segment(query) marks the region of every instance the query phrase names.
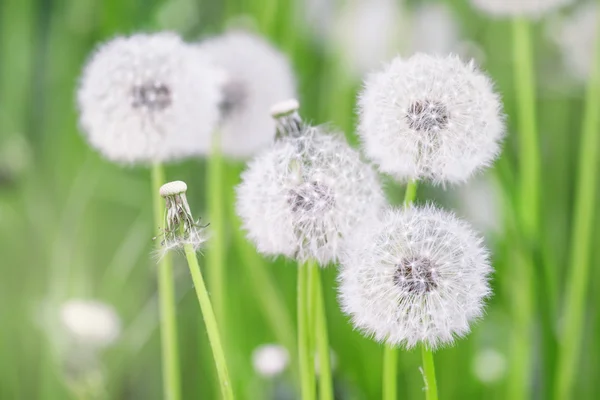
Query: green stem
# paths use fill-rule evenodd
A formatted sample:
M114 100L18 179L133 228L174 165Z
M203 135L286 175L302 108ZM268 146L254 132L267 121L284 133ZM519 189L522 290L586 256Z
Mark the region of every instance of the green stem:
M398 358L398 349L387 345L384 347L383 360L383 382L382 389L383 393L382 398L384 400L397 400L397 380Z
M304 265L298 265L297 309L298 327L298 354L301 383L301 396L302 400L315 400L314 370L314 365L312 365L311 347L309 341L308 300L308 288L309 268Z
M316 339L316 346L318 355L319 369L319 396L320 400L333 400L333 384L330 357L330 348L328 338L328 333L326 313L320 270L319 266L315 262L307 264L313 271L313 290L315 301L315 310L314 317L315 327L314 331Z
M388 345L386 345L384 349L383 360L383 381L382 385L383 397L384 400L391 400L397 398L397 360L398 350ZM416 198L417 189L418 185L416 181L409 181L406 186L403 204L404 208L410 206Z
M220 147L220 133L216 131L213 135L212 151L208 160L207 171L207 204L210 221L211 235L211 245L207 250L206 256L207 266L208 282L213 303L216 317L222 332L226 332L226 309L224 291L224 283L226 279L225 253L224 214L224 188L223 183L224 175L223 171L224 165Z
M568 399L578 370L577 365L582 341L585 322L586 300L588 288L591 246L594 226L595 196L597 185L598 149L600 138L600 115L598 111L600 107L600 30L598 30L596 41L595 56L588 84L581 138L573 227L571 242L570 267L565 295L561 336L559 351L555 395L555 399Z
M435 368L433 354L431 350L427 349L426 345L422 344L421 348L423 367L423 374L425 382L426 400L437 400L438 398L437 383L435 373Z
M163 371L163 384L164 398L168 400L177 400L181 398L180 386L179 359L178 355L175 289L171 256L167 253L160 260L158 264L158 288L160 315L160 324ZM159 247L162 234L160 228L164 223L164 201L159 194L159 190L164 181L164 172L160 163L152 166L152 190L154 221L156 228L156 235L157 247Z
M221 341L218 325L204 281L198 262L195 250L191 244L185 244L184 247L186 257L196 293L201 309L213 355L220 383L222 398L228 400L234 398L229 373L227 368L225 355Z

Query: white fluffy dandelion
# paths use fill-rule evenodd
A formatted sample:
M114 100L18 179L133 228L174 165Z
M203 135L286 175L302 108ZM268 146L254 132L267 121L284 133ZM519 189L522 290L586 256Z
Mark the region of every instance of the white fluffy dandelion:
M158 194L165 199L166 207L165 227L163 227L164 237L161 243L160 255L172 250L181 249L188 243L197 251L206 240L206 236L204 233L205 226L201 226L199 222L194 220L186 197L187 185L182 181L174 181L164 184L160 189Z
M589 2L576 9L572 15L559 23L557 31L552 37L559 47L561 51L565 65L572 76L581 81L587 80L590 75L596 47L595 44L598 39L599 19L598 4L595 2Z
M114 343L120 335L121 327L120 320L114 309L110 305L97 301L76 299L72 299L64 303L60 309L60 319L65 332L76 344L86 348L97 349L106 347Z
M219 119L219 106L223 76L197 48L187 45L174 33L138 34L127 37L118 37L100 46L90 58L84 69L77 95L80 114L80 124L90 144L110 160L121 163L147 163L168 161L196 154L200 151L198 137L207 136L213 131Z
M252 352L252 363L255 371L260 375L267 378L279 375L283 373L289 364L289 352L282 346L274 344L266 344L258 347Z
M200 49L206 54L212 57L213 62L226 72L227 77L222 87L223 95L221 103L222 121L219 130L221 137L221 149L224 154L236 158L246 158L272 143L275 133L275 123L268 111L273 104L296 96L294 74L287 58L270 44L258 36L240 31L235 31L218 37L207 40L200 44ZM211 143L204 143L208 150Z
M574 0L470 0L474 7L494 17L518 17L520 16L532 18L538 18L548 13L556 10L571 3Z
M401 345L411 348L421 341L432 349L449 342L468 333L470 322L483 314L484 299L490 295L489 276L492 271L482 240L465 224L451 214L429 206L424 208L409 208L405 210L389 210L381 221L362 233L360 237L344 256L340 275L339 296L343 311L350 315L356 328L380 341L393 345Z
M358 130L366 153L382 170L401 180L430 180L436 183L458 183L466 180L476 171L491 164L500 151L500 143L504 135L504 126L499 96L494 92L490 79L479 71L473 62L465 64L456 56L441 57L423 54L417 54L408 59L396 58L381 71L370 75L367 79L359 99L360 120Z
M403 46L403 38L407 37L409 31L405 22L403 12L397 0L351 0L345 2L335 17L335 26L332 39L333 43L340 51L345 66L352 75L360 77L371 70L380 66L382 61L388 59L399 52Z
M385 202L376 174L371 167L362 162L358 152L351 148L340 133L329 133L322 127L303 127L296 131L299 126L289 123L279 123L282 128L291 130L293 134L280 139L270 148L264 151L251 161L242 176L242 182L237 189L237 211L250 238L261 253L269 255L284 255L304 262L313 258L323 265L337 259L341 245L359 224L374 218ZM283 119L295 119L293 114Z

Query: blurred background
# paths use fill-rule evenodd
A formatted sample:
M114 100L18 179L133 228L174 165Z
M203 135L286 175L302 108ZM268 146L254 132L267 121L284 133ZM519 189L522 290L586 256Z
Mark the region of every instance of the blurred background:
M102 159L79 133L74 95L84 61L97 44L118 35L142 31L175 30L191 42L238 27L262 34L288 56L295 68L302 116L313 123L331 123L344 130L352 144L358 143L354 132L356 95L365 74L398 54L407 56L415 52L456 53L466 59L472 58L494 79L504 101L509 132L501 158L494 168L467 185L454 188L420 187L418 202L434 201L470 220L485 236L495 261L494 292L484 319L474 325L471 335L436 353L438 385L443 398L506 398L511 355L512 315L526 289L533 301L531 397L550 398L556 344L554 335L556 320L549 315L545 290L515 285L510 273L514 260L518 154L510 20L491 18L477 11L467 0L445 1L407 0L171 0L0 0L0 399L46 399L87 398L82 385L98 386L103 399L161 399L162 393L158 316L149 170L142 168L122 168ZM594 13L588 2L575 2L532 23L538 124L541 143L542 171L541 235L535 252L537 269L549 264L556 270L559 298L567 270L580 132L593 33L598 19L583 23ZM252 355L259 345L281 342L265 313L244 264L250 257L264 263L291 321L295 321L296 265L289 260L263 260L234 244L235 219L228 214L227 344L230 369L237 397L249 399L297 399L293 367L268 377L254 364ZM337 396L341 399L375 399L381 396L381 346L354 331L336 303L335 267L323 273ZM218 387L203 322L183 257L175 256L182 391L185 399L218 399ZM61 336L60 306L69 299L96 300L111 306L120 320L119 337L94 360L93 372L80 378L77 367L63 358L69 346ZM587 299L586 324L573 398L596 398L600 370L599 291L591 289ZM208 222L203 159L166 166L168 179L186 180L191 209ZM419 351L402 352L399 363L399 393L402 398L423 398ZM590 283L600 282L600 250L592 245ZM384 177L391 202L400 203L404 188ZM228 163L229 176L237 177L243 163ZM600 213L589 217L597 227ZM535 269L533 282L543 281ZM232 197L234 180L226 187ZM590 243L599 243L596 232Z

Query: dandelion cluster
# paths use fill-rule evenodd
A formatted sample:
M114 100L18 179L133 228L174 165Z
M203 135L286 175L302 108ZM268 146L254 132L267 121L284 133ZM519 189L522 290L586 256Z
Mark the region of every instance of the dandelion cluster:
M384 200L382 192L375 172L362 161L358 153L348 145L341 134L327 131L325 127L314 127L304 126L293 135L283 137L249 163L247 170L242 174L242 182L237 189L237 211L243 222L243 227L260 252L269 255L283 255L302 261L313 259L324 265L337 259L342 241L363 223L375 217ZM292 123L282 123L281 126L298 126ZM285 120L294 119L293 115Z
M485 298L490 294L488 279L492 270L482 241L468 225L447 212L429 206L425 207L413 207L403 210L388 210L380 222L365 230L345 254L341 261L342 266L339 279L339 299L343 310L350 315L356 328L380 341L393 345L403 345L410 348L423 341L431 349L450 343L457 337L464 336L469 330L469 323L482 315Z
M293 71L287 58L260 37L247 33L235 31L221 36L206 40L199 45L199 49L212 59L214 63L227 74L222 87L223 96L220 103L221 115L221 123L219 131L223 154L236 158L246 158L272 143L275 131L275 123L268 113L273 104L296 96Z
M496 17L516 17L520 16L532 18L538 18L543 15L558 9L571 3L574 0L471 0L473 6L490 15Z
M430 180L436 183L458 183L466 180L475 172L491 164L500 151L500 143L504 135L504 126L499 97L493 90L491 81L477 69L473 62L465 64L456 56L443 57L423 54L417 54L408 59L396 58L381 71L368 76L359 98L360 119L358 129L365 152L379 167L381 171L391 174L400 180Z
M160 189L160 195L165 199L166 209L165 225L163 229L164 233L164 237L161 243L161 255L171 250L183 248L186 244L192 246L194 250L198 250L202 244L206 241L206 237L204 233L204 227L194 220L186 197L187 185L181 181L175 181L164 184Z

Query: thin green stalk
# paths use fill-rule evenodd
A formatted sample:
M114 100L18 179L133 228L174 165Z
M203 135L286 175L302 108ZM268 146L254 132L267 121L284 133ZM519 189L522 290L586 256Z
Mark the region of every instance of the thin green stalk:
M438 398L437 384L435 372L435 366L434 362L433 353L431 350L427 349L426 345L422 344L421 348L423 367L423 375L425 383L426 400L437 400Z
M168 400L177 400L181 399L180 384L180 379L177 334L176 308L172 261L170 254L165 254L158 263L158 286L160 317L160 324L163 371L163 384L164 398ZM157 247L160 246L161 228L164 222L164 201L159 194L159 190L164 181L164 172L160 163L152 166L152 190L154 221L156 227Z
M302 400L315 400L314 366L312 363L311 348L309 342L308 305L308 287L309 269L304 265L298 265L297 294L297 308L298 330L298 354L301 383L301 396Z
M201 273L196 254L192 244L185 244L184 247L186 257L196 293L201 309L214 359L220 383L222 398L228 400L233 399L234 397L232 389L224 351L222 345L217 322L207 290Z
M383 399L388 400L397 399L397 364L398 350L388 345L384 346L383 363L383 381L382 385ZM409 181L406 187L403 204L404 208L410 206L414 201L416 197L417 187L418 185L416 181Z
M572 236L569 273L565 295L561 336L559 351L556 381L555 398L560 400L570 398L570 394L578 368L577 364L581 347L585 322L586 300L589 282L590 255L594 225L595 197L597 186L598 149L600 138L600 115L598 111L600 107L600 29L597 33L595 55L591 75L589 79L584 114L580 150Z
M397 381L398 359L398 349L385 344L383 356L383 371L382 400L397 400Z
M315 300L315 304L314 323L315 327L314 331L316 339L316 346L318 355L319 369L319 396L320 400L333 400L333 384L330 359L330 348L329 344L327 322L323 291L320 270L319 266L313 262L308 265L313 271L312 275L313 279L313 292Z
M211 154L208 160L207 171L207 204L210 221L211 235L211 245L207 250L206 254L208 282L213 303L216 317L222 332L226 332L226 311L224 287L226 276L225 256L224 189L223 183L224 175L223 171L224 164L220 146L220 135L218 131L214 133ZM227 343L226 337L222 339Z
M541 148L537 130L536 115L536 101L534 67L530 21L523 18L518 18L513 21L514 65L514 79L516 96L518 119L520 158L519 214L523 233L532 252L541 242L539 235L543 232L540 228L541 164ZM556 269L550 264L544 263L544 281L551 314L555 315L557 300L558 277Z

